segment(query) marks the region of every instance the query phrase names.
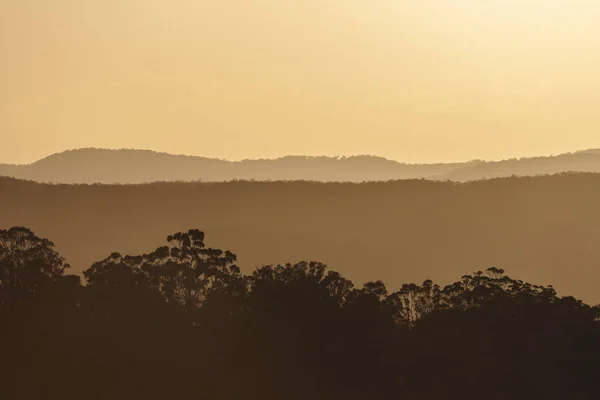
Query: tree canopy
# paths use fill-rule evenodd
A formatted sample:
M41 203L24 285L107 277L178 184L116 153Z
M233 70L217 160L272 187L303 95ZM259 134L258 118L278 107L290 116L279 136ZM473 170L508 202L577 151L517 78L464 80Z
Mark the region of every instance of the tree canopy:
M496 266L464 276L454 283L442 287L431 280L403 285L399 290L391 291L380 280L357 286L319 261L261 266L248 275L241 274L233 252L206 247L204 233L196 229L168 235L165 245L141 256L113 253L85 270L83 285L77 276L66 275L69 267L48 239L40 238L27 228L18 227L0 231L0 303L3 351L0 389L6 399L71 398L112 399L153 398L268 399L435 399L532 399L595 399L600 388L600 310L571 297L560 297L551 286L540 286L512 278Z

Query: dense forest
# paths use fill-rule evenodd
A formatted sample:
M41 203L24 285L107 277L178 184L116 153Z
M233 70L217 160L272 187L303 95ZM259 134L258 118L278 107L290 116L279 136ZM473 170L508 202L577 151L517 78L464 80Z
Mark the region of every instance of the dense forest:
M600 310L574 298L558 296L553 287L532 284L506 276L503 270L495 267L470 274L443 288L428 279L421 284L406 284L392 293L380 280L359 286L318 262L262 266L245 276L237 266L234 252L206 247L204 233L196 229L167 236L166 244L148 253L133 256L113 253L83 271L83 282L78 275L69 275L69 266L50 242L22 226L0 231L0 337L3 344L0 375L2 399L164 399L168 398L225 399L529 399L597 399L600 388Z
M359 183L279 182L238 181L211 183L182 183L170 182L141 185L87 185L43 184L0 177L0 227L26 226L55 243L57 249L71 264L73 273L80 274L94 262L115 251L125 254L140 254L160 245L165 234L200 227L209 234L214 247L235 249L241 271L249 275L255 266L266 264L276 265L300 259L320 260L356 283L382 279L391 290L397 290L406 282L420 282L433 277L439 285L447 285L463 274L490 265L505 269L527 281L545 285L554 284L558 294L574 296L590 304L600 303L600 263L600 174L565 174L550 176L509 178L463 183L410 180Z

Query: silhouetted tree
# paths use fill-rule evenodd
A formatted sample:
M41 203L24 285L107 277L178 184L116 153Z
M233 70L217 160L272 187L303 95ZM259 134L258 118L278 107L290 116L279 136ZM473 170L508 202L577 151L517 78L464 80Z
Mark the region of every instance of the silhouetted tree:
M220 400L254 399L267 400L343 399L348 400L409 398L417 400L446 399L595 399L600 389L600 310L571 297L559 297L554 289L513 279L496 267L468 275L442 288L429 279L420 285L407 284L391 294L382 281L366 282L361 288L320 262L262 266L248 276L242 276L232 252L206 248L202 231L193 230L168 236L168 244L146 255L124 256L115 252L83 272L87 284L81 287L78 278L65 275L68 266L49 242L23 227L0 231L0 343L4 344L0 366L0 391L3 399L73 398L118 399L210 398Z
M0 376L4 384L0 386L0 392L7 398L43 398L45 392L57 392L62 386L65 396L71 392L68 380L64 377L77 369L77 363L74 357L74 348L70 346L75 343L80 332L76 323L78 315L78 304L81 292L79 277L64 274L69 267L55 250L53 242L36 236L29 228L15 227L7 230L0 230L0 327L0 342L3 348L0 364Z
M77 287L79 280L77 276L65 276L65 271L70 267L54 249L54 245L51 241L36 236L31 230L21 227L15 227L8 230L0 230L0 307L11 308L39 302L41 297L51 295L52 289L59 287L61 291L66 291L68 286Z
M413 284L406 284L398 291L390 295L386 300L388 304L394 311L394 318L397 323L411 327L413 327L417 321L429 313L444 308L445 306L442 300L442 293L440 287L430 280L426 280L421 286Z

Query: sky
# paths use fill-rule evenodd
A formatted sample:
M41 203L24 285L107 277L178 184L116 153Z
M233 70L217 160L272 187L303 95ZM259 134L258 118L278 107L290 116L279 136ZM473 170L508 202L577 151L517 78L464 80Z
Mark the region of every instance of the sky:
M600 147L600 3L596 0L81 0L0 0L0 163L29 163L52 153L80 147L135 148L230 159L271 158L287 155L345 155L370 154L406 162L457 161L543 155Z

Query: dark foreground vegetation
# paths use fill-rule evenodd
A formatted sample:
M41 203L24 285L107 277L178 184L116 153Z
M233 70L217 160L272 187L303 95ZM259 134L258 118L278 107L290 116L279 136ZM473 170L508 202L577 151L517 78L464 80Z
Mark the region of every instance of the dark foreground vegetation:
M0 339L2 344L0 394L5 399L327 399L597 399L600 392L600 310L570 297L558 297L553 288L534 285L504 276L504 271L494 268L464 276L454 283L441 288L431 281L403 286L399 291L389 294L383 282L370 282L360 287L317 262L261 267L248 276L240 274L234 253L204 247L204 234L196 229L168 236L167 245L145 255L125 256L115 253L85 270L83 285L79 277L65 274L69 267L49 242L23 227L0 231Z

